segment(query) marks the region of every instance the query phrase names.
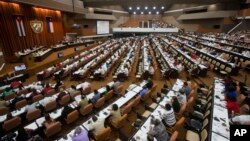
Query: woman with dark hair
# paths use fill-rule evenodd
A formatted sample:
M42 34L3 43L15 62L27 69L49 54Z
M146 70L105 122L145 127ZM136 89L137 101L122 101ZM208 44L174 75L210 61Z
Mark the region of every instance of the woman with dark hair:
M178 113L180 111L180 107L181 107L179 102L177 98L177 97L174 96L172 99L172 106L174 110L175 113Z

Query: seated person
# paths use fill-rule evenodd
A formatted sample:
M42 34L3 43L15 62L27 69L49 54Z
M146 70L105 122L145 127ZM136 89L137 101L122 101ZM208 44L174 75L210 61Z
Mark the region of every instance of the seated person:
M243 105L240 109L241 113L240 111L240 115L235 115L237 116L232 115L232 117L230 121L230 123L234 124L245 125L250 125L250 110L247 104Z
M60 92L56 99L57 102L61 100L63 96L67 95L65 91L63 90L65 89L60 89Z
M231 99L236 100L237 96L236 92L236 88L232 85L230 85L227 90L226 95L226 99L230 100Z
M68 114L72 112L74 109L70 107L68 105L64 106L64 107L62 111L61 116L63 118L67 118Z
M93 116L92 119L92 121L89 121L90 126L89 127L89 131L91 131L91 134L99 134L104 130L102 129L106 129L105 128L104 124L105 120L104 118L98 118L95 116Z
M191 91L190 85L189 87L187 82L184 82L183 88L186 95L186 97L188 97Z
M64 82L60 81L60 79L57 79L54 89L57 91L59 90L59 88L63 83Z
M176 121L175 114L173 109L170 104L167 103L165 106L166 111L162 116L160 112L159 115L160 113L162 120L163 118L163 123L167 126L171 126L175 125Z
M26 141L31 138L31 134L32 130L28 129L24 129L22 126L21 128L19 128L17 132L18 132L17 135L16 139L15 137L16 141Z
M177 95L178 102L182 105L186 103L187 103L187 97L186 97L184 89L180 89L178 94Z
M85 128L80 128L79 126L77 127L76 128L73 134L74 135L70 135L72 140L73 141L89 141L88 133Z
M147 88L150 89L153 87L153 81L150 79L149 79L147 84L146 85Z
M0 98L0 108L4 107L8 107L9 106L9 102L4 100Z
M39 95L39 94L36 89L32 89L32 91L29 97L31 99L35 96Z
M236 99L232 98L232 100L230 96L228 99L227 97L227 102L226 107L228 111L229 114L232 114L232 112L235 113L239 113L240 110L238 105Z
M171 103L172 101L172 106L174 110L175 113L179 113L180 109L180 107L181 107L179 102L178 101L177 97L176 96L172 97Z
M94 90L94 95L90 101L94 104L98 101L99 98L101 98L101 94L96 90Z
M118 89L121 84L121 82L115 79L114 82L113 86L114 94L117 94L118 93Z
M139 96L143 97L148 91L148 89L145 85L141 91L140 90Z
M32 101L28 101L28 105L26 105L25 110L27 113L32 111L36 110L36 108L35 103L34 105Z
M73 85L72 84L70 89L67 89L67 90L71 97L72 98L76 96L77 93L78 95L78 89L77 91L76 86Z
M4 97L13 93L14 93L14 91L11 87L7 87L6 89L5 87L5 90L2 94L3 98Z
M16 103L22 100L23 100L25 99L21 96L17 96L11 101L10 106L10 107L15 108Z
M53 88L48 84L50 83L46 83L44 88L41 93L44 94L42 95L49 93L47 92Z
M110 110L110 117L111 115L110 120L112 124L117 124L117 123L121 117L121 114L120 109L117 104L113 104L112 107L113 108L108 110Z
M151 124L148 134L152 136L153 137L155 137L157 141L165 141L169 140L169 136L165 127L163 123L158 119L152 118L151 120Z
M79 105L79 107L80 109L85 107L88 103L88 100L86 96L85 95L81 95L81 100L78 105Z
M19 81L15 81L11 82L10 86L13 88L16 88L23 87L22 83Z
M45 120L42 124L44 128L48 128L51 124L55 123L54 119L51 118L49 114L46 114L45 116Z

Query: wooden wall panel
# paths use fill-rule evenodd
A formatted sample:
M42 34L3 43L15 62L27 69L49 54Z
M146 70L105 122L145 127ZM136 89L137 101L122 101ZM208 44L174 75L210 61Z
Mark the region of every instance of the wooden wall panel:
M20 50L32 47L36 45L43 45L47 47L49 47L54 44L63 39L64 34L63 29L61 16L61 12L59 11L40 8L32 7L34 6L13 3L1 2L0 0L0 20L1 24L0 29L0 38L2 41L2 50L3 50L6 61L10 62L14 57L14 52L20 51ZM24 24L26 35L25 37L19 37L16 28L14 21L14 15L22 15L24 20ZM38 34L33 32L30 26L30 21L33 20L39 20L43 22L43 32L39 33ZM47 31L46 22L46 18L47 16L52 18L53 25L54 29L54 33L50 33Z

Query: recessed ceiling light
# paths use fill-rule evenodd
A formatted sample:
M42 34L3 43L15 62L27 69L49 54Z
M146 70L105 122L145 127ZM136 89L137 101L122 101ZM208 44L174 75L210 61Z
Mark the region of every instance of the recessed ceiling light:
M139 8L141 7L137 7L137 10L141 9Z
M159 11L157 11L156 14L159 14Z
M148 8L146 5L145 9L147 10Z
M154 6L153 9L156 9L156 6Z
M148 14L151 14L151 11L149 11Z
M136 13L137 12L133 12L134 16Z
M141 12L141 14L144 14L144 12Z
M132 7L129 7L129 10L132 10Z
M161 9L164 9L166 7L162 6Z

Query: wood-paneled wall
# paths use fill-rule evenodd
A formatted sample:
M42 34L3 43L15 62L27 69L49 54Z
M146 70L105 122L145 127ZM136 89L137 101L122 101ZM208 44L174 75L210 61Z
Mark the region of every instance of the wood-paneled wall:
M59 11L40 8L32 7L34 6L12 3L4 2L0 1L0 39L2 42L2 49L4 54L5 60L9 62L13 60L14 56L14 52L20 51L20 50L32 47L36 45L43 45L47 47L49 47L54 44L63 39L64 33L62 23L61 12ZM22 15L24 20L24 25L26 34L27 35L23 37L19 37L16 28L14 20L14 15ZM31 20L39 20L43 22L43 31L40 33L34 33L31 28L30 23ZM52 18L53 25L54 29L54 33L50 33L47 31L46 22L46 18L47 16Z

